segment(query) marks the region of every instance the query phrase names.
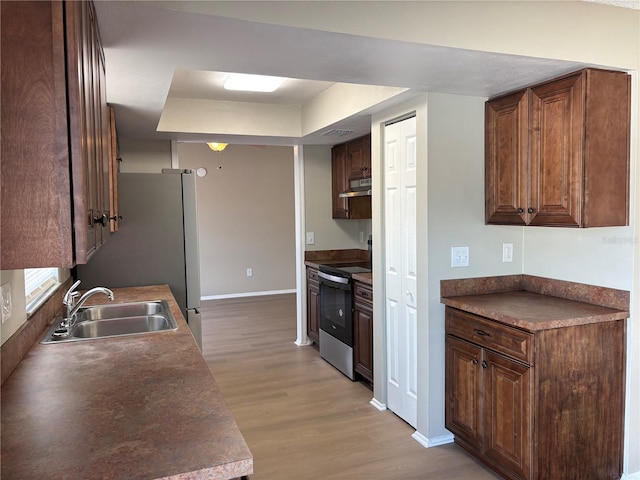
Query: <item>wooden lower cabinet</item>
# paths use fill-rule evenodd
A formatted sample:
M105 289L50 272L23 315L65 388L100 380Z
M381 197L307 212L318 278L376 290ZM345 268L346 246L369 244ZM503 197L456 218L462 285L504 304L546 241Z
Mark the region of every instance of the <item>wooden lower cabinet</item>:
M319 341L319 321L320 315L319 310L320 306L319 301L319 287L317 269L311 267L307 267L307 332L309 339L313 341L317 346Z
M621 320L530 332L511 327L470 313L446 307L446 330L445 425L454 435L457 444L508 479L533 479L594 480L619 479L622 473L622 463L624 395L625 321Z
M354 312L353 316L354 326L354 366L355 372L372 385L373 383L373 315L372 292L371 286L360 282L354 282Z

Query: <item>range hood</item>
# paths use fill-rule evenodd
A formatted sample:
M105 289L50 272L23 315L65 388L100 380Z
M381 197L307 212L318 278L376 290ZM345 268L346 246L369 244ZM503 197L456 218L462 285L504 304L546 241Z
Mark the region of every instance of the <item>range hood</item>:
M371 176L366 178L360 179L350 180L349 185L349 190L340 193L339 196L341 198L345 198L367 196L371 196L372 193L371 188Z

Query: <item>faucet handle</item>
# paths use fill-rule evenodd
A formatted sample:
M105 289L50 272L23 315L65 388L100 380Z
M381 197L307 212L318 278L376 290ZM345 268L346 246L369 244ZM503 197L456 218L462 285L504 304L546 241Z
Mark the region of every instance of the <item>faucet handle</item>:
M75 302L75 298L79 297L79 292L75 291L76 288L80 285L81 281L77 280L70 288L65 294L63 298L63 304L67 306L73 306Z

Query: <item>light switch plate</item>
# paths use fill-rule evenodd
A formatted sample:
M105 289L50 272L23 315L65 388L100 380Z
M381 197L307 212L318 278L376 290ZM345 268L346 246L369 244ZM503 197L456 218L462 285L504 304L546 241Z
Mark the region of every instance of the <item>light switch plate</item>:
M1 322L4 323L11 318L12 312L12 305L11 290L10 283L6 283L1 285L0 292L1 316Z
M453 246L455 247L451 247L451 267L469 267L469 247L467 246L457 247Z

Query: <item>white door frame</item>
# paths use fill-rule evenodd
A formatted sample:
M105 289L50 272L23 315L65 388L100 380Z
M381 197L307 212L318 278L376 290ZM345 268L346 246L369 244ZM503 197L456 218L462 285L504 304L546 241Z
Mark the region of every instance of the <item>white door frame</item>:
M427 155L426 134L427 112L427 93L416 96L402 104L372 116L372 167L373 183L372 208L373 270L374 312L382 312L374 316L374 396L370 404L381 410L386 409L387 391L386 323L384 317L385 307L384 298L385 286L384 249L379 247L384 244L384 186L381 180L384 176L383 162L384 126L391 121L415 113L417 124L417 147L418 167L417 190L418 211L417 232L419 273L417 303L423 306L418 312L418 375L428 377L428 369L422 368L428 358L427 339L429 297L428 299L427 212L427 182L426 159ZM422 406L427 402L428 392L420 390L420 386L428 383L428 378L418 381L419 394L418 409L418 432L428 424L427 409Z

